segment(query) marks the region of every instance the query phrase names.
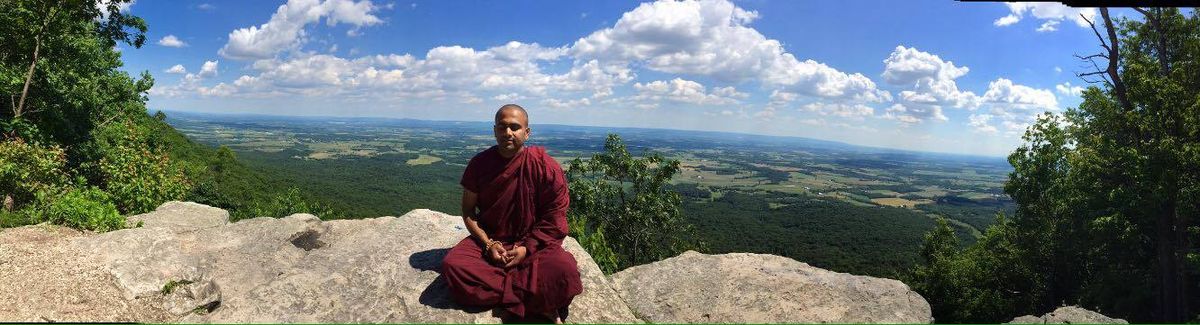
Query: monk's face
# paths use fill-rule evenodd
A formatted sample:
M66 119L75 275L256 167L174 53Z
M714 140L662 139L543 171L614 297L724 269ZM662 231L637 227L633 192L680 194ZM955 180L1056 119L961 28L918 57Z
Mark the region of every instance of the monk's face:
M497 113L494 128L494 133L501 155L505 157L511 157L520 151L530 134L528 126L528 118L522 111L515 109L505 109Z

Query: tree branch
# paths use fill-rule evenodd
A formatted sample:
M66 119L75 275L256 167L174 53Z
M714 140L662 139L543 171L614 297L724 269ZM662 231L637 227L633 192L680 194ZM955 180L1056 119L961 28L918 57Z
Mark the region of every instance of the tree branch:
M1094 57L1103 57L1107 59L1109 55L1103 54L1096 54L1085 57L1078 55L1074 55L1078 58L1091 64L1095 70L1085 73L1077 73L1076 76L1090 84L1100 83L1102 82L1111 87L1112 83L1106 78L1106 71L1100 69L1097 63L1095 62ZM1100 79L1099 81L1086 78L1086 77L1100 75Z
M1111 51L1110 47L1106 43L1104 38L1099 33L1095 25L1092 21L1082 14L1080 14L1081 18L1088 23L1097 38L1100 42L1100 46L1107 51Z
M1121 106L1127 111L1131 111L1134 109L1128 98L1127 91L1122 81L1118 72L1119 52L1119 41L1116 34L1116 29L1110 17L1109 12L1107 7L1101 7L1100 10L1101 15L1104 20L1111 48L1109 50L1109 59L1107 71L1112 84L1114 92Z
M17 118L21 116L36 66L37 62L43 35L48 27L56 12L57 7L51 7L48 11L50 12L45 19L38 33L34 38L35 45L30 66L26 75L21 96L16 107L13 109L13 119Z
M1161 22L1162 9L1155 10L1157 14L1152 15L1149 11L1141 8L1136 7L1132 8L1145 16L1146 20L1150 23L1156 34L1156 50L1160 67L1160 73L1164 76L1170 75L1169 56L1166 45L1166 35Z

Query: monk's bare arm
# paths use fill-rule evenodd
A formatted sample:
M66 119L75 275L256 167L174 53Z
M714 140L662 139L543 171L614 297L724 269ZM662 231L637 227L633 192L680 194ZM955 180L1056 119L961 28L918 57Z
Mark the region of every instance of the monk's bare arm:
M478 198L477 194L468 190L464 189L462 200L462 210L464 223L470 233L478 242L482 246L484 246L485 258L494 263L506 263L508 260L504 255L504 247L498 244L491 244L493 243L486 233L478 224L476 213L477 202Z
M476 219L476 210L478 198L478 194L465 189L463 191L461 207L463 219L466 227L472 236L478 240L481 245L486 245L492 241L479 225Z

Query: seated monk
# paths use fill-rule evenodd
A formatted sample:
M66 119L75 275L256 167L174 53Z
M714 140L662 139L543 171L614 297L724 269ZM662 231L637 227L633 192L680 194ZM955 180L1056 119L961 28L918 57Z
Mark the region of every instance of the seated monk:
M511 104L500 107L495 116L494 133L498 144L474 156L466 167L460 183L463 187L462 204L463 219L470 235L451 248L443 260L442 269L454 300L461 305L502 308L509 318L524 319L542 316L559 324L566 318L566 309L574 297L582 292L582 285L575 258L560 246L568 231L566 216L569 202L568 189L561 166L540 147L523 147L530 134L527 112L518 105Z

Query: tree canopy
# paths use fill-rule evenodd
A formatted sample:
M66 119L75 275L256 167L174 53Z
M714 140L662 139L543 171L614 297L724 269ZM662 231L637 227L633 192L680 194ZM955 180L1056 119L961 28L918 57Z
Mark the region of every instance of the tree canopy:
M961 251L948 244L944 228L927 238L925 263L914 271L914 286L931 301L940 321L1005 321L1016 315L1041 314L1063 304L1074 304L1133 321L1179 322L1197 319L1197 303L1200 299L1200 218L1196 217L1200 211L1200 18L1194 10L1188 16L1173 8L1138 9L1143 19L1110 19L1107 9L1101 9L1102 21L1093 25L1103 52L1079 57L1097 69L1078 75L1093 85L1083 93L1083 103L1061 114L1045 114L1024 133L1024 144L1008 157L1014 169L1004 189L1017 203L1016 213L993 226L978 243Z
M697 249L701 244L695 235L694 227L684 221L681 211L682 202L679 194L667 187L670 180L679 170L679 161L664 158L657 152L638 159L630 154L619 136L611 133L606 140L604 152L595 154L588 160L576 159L570 162L567 174L571 196L571 208L568 214L571 232L589 252L607 274L621 269L674 256L688 249Z
M165 123L161 111L153 116L146 111L146 94L155 82L147 71L134 78L122 70L120 45L138 48L145 43L147 26L144 20L120 9L132 0L7 0L0 8L0 76L0 94L7 104L0 112L0 200L0 227L47 221L101 231L124 228L123 215L151 211L164 201L186 199L233 209L234 217L246 217L250 214L328 211L319 204L298 204L300 193L274 187L260 174L246 168L227 151L219 151L191 142Z

